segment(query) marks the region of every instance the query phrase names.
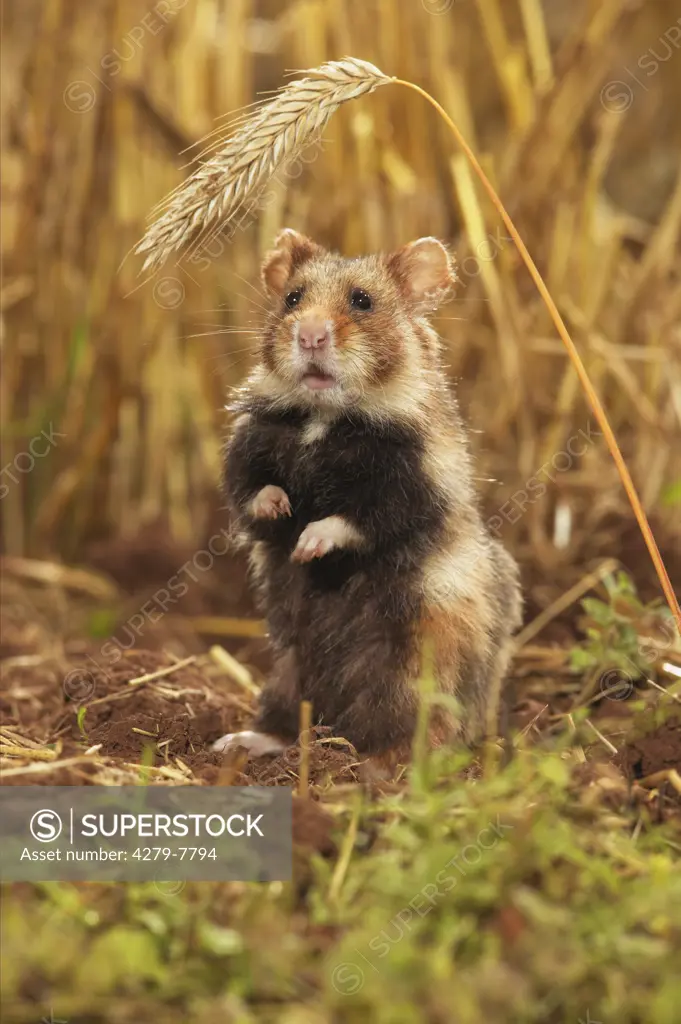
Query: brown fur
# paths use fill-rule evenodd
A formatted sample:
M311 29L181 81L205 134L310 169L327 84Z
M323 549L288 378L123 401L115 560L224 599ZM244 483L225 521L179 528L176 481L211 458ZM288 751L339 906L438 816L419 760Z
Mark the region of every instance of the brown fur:
M391 255L345 259L292 232L284 232L266 258L262 274L274 302L262 341L262 360L244 392L243 417L228 450L227 484L231 505L251 549L251 562L274 650L275 668L264 694L256 728L292 741L297 733L299 699L312 700L315 720L331 726L364 753L392 762L409 748L416 718L424 636L432 637L436 686L459 701L460 714L439 706L431 715L431 742L435 745L460 737L469 742L484 730L490 696L496 694L508 661L511 635L522 619L516 562L487 533L476 503L466 432L440 367L440 342L426 318L454 283L453 262L442 245L430 239L411 244ZM301 565L295 556L302 533L311 524L328 522L329 518L347 523L349 544ZM252 521L247 511L254 497L266 485L285 490L293 511L275 522ZM332 339L318 354L299 349L296 330L313 319ZM308 359L336 381L328 390L312 391L303 384ZM357 287L371 295L370 311L354 309L350 296ZM293 291L297 301L288 307L285 300Z

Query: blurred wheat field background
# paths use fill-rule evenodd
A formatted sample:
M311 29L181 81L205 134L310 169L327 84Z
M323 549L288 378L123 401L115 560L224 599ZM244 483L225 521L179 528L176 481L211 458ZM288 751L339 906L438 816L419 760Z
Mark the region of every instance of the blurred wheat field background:
M202 537L217 507L225 402L254 360L253 334L263 314L259 261L280 226L290 225L347 254L389 249L427 233L451 243L460 265L460 290L435 323L446 342L447 362L474 437L483 501L495 528L523 562L549 576L580 574L590 559L608 554L647 567L619 481L549 317L500 221L434 113L419 97L388 88L338 111L318 144L273 180L258 208L244 211L201 251L183 255L147 281L131 252L153 207L188 174L191 158L224 136L238 111L283 83L286 72L352 54L424 87L443 104L477 152L546 278L602 398L667 556L678 541L681 470L681 117L681 5L678 0L630 3L623 0L430 0L390 3L385 0L280 3L252 0L94 0L90 3L8 1L4 6L2 252L2 536L5 553L85 559L91 542L156 526L183 543Z

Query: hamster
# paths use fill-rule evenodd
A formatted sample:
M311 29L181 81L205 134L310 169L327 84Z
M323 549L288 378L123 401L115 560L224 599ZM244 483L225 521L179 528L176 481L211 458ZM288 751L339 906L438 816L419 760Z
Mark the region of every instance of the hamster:
M252 730L226 735L214 744L216 751L245 746L252 757L281 750L298 737L300 700L312 701L313 720L351 742L361 757L407 759L417 717L425 638L437 689L450 697L435 703L429 718L429 743L472 742L484 731L489 700L507 670L512 633L521 625L521 594L516 561L485 528L476 500L466 431L442 369L440 341L427 320L455 286L455 268L447 249L436 238L421 238L392 253L348 259L287 228L264 259L261 278L272 301L260 342L259 363L235 402L236 422L226 453L225 478L228 501L241 541L248 549L252 574L272 646L273 666Z

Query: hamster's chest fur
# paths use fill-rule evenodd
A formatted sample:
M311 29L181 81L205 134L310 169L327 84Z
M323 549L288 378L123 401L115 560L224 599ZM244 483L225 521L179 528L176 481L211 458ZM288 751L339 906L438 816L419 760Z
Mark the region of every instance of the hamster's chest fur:
M324 566L342 563L348 570L388 562L395 565L420 559L437 546L450 500L428 472L423 432L408 422L375 418L355 411L324 420L313 411L277 410L254 402L237 426L227 451L226 472L228 495L247 536L286 558L291 557L304 531L311 525L339 516L357 539L357 543L335 545L331 553L303 571L324 575ZM254 496L267 486L277 488L286 495L287 512L273 518L254 518L249 511Z
M311 416L299 423L282 425L280 436L274 438L279 485L287 492L291 503L293 533L298 532L307 523L335 515L341 507L351 517L360 518L370 508L382 517L409 513L409 509L398 510L402 494L406 503L408 493L417 488L427 502L433 488L423 470L423 444L417 433L400 424L373 423L364 419L345 416L329 421Z

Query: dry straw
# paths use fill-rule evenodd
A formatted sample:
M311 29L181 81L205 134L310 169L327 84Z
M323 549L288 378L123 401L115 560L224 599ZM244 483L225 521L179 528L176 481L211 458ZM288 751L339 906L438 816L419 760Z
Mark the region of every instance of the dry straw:
M651 557L668 604L681 631L681 610L642 504L606 414L577 349L543 279L506 210L474 154L449 115L432 96L412 82L386 76L376 66L356 58L347 58L309 70L306 77L287 84L270 100L237 123L241 126L206 160L156 210L161 214L150 226L135 252L146 255L143 270L156 270L171 255L189 244L200 245L202 239L219 229L261 191L279 166L293 160L318 136L339 106L386 84L398 84L417 92L436 108L458 141L507 227L547 307L605 437Z

